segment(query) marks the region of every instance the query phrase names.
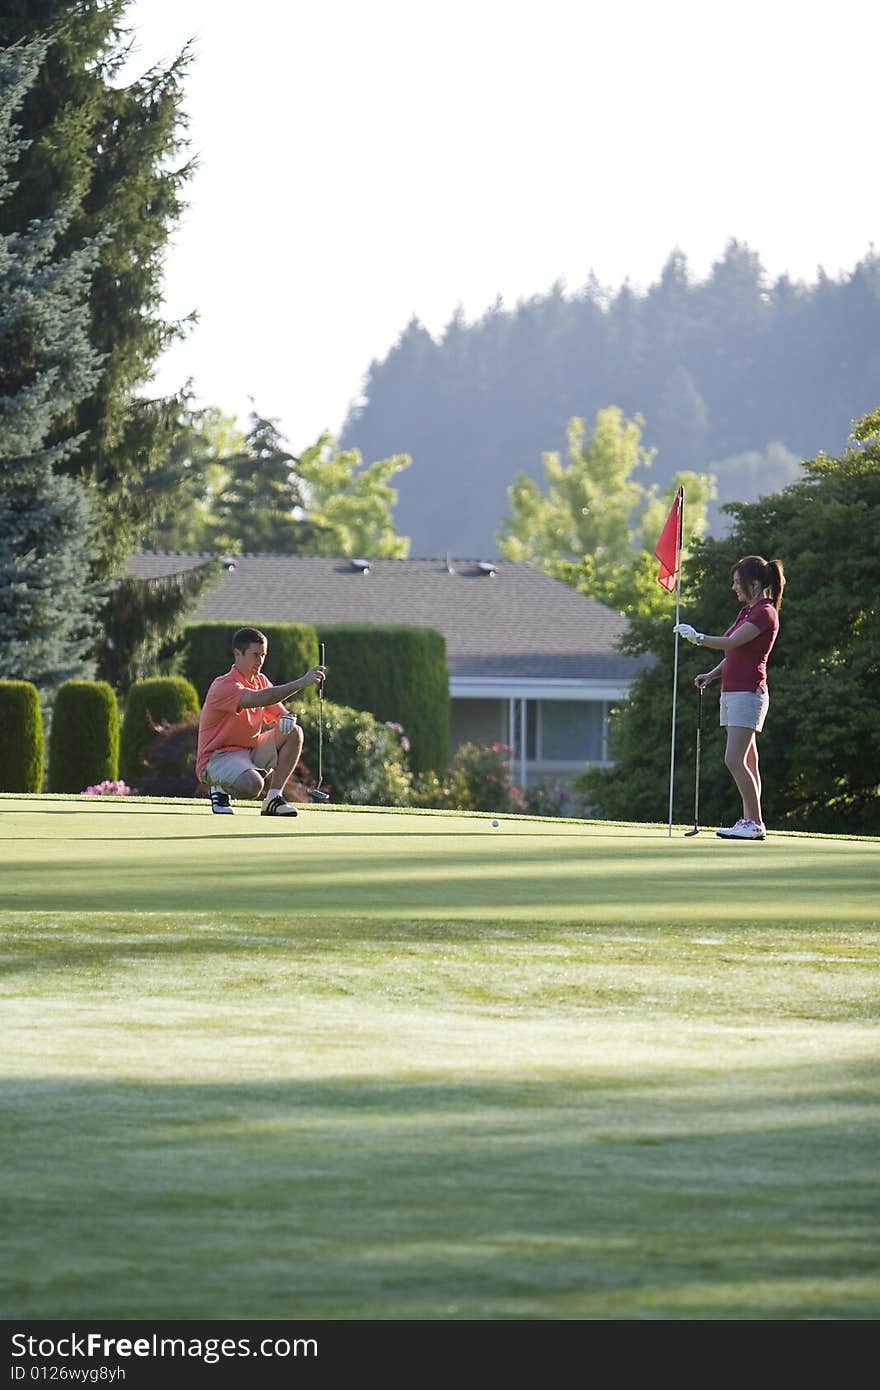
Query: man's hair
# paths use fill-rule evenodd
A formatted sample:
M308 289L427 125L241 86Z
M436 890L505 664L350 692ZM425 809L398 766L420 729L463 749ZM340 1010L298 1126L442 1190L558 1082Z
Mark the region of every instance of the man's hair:
M256 628L246 627L237 630L232 639L232 651L245 652L250 645L263 642L268 646L266 635Z

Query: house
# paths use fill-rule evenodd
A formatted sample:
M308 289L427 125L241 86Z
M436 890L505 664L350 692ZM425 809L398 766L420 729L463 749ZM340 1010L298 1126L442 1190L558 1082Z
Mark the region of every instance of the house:
M372 561L289 555L249 554L230 558L221 580L202 596L192 615L193 621L228 621L231 627L281 621L307 621L321 631L342 622L414 624L438 629L445 637L451 701L450 754L465 741L506 743L515 749L517 779L523 786L547 777L564 781L588 764L608 764L608 710L627 695L630 681L646 660L622 655L615 645L628 626L623 616L524 564L451 559L381 559ZM167 576L204 563L205 556L145 553L130 560L128 573L144 579Z

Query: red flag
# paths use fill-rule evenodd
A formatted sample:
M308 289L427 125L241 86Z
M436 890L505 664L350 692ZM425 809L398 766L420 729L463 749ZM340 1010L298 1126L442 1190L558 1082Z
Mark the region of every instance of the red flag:
M681 562L681 535L682 523L683 489L679 488L655 548L655 556L661 562L657 578L660 585L670 592L676 588Z

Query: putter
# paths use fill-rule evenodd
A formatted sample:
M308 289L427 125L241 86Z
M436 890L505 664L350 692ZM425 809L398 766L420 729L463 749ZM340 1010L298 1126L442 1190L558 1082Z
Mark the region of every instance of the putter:
M323 679L319 684L319 776L317 785L308 792L311 801L319 803L327 803L330 798L329 793L322 789L323 774L322 769L323 735L323 712L324 684ZM323 667L325 663L325 646L322 642L319 647L319 664Z
M696 740L695 796L694 813L694 825L693 829L685 833L685 837L692 837L699 834L699 825L698 820L699 808L701 738L703 696L704 686L698 686L699 696L697 729Z

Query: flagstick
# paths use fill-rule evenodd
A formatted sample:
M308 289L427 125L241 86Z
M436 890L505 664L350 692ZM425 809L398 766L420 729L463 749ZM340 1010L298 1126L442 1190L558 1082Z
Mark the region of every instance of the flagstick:
M675 637L672 712L671 744L670 759L669 782L668 837L672 837L673 803L674 773L676 732L677 688L679 645L679 636L676 632ZM680 570L679 581L677 588L676 607L676 624L680 619Z
M676 736L677 691L679 652L679 636L676 631L675 639L672 708L671 746L670 757L668 824L668 837L672 838L673 805L674 773ZM684 488L681 488L681 503L679 511L679 524L678 553L679 563L676 590L676 626L680 619L681 574L682 567L681 562L683 534Z

